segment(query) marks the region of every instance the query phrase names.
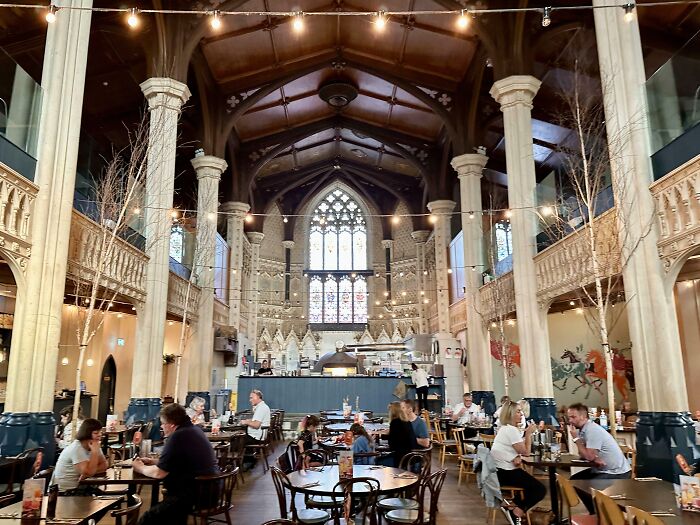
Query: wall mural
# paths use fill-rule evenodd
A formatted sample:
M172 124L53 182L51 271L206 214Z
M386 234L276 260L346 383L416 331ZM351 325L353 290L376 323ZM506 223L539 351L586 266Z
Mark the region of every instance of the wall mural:
M551 362L553 386L560 391L567 391L574 394L583 388L584 399L588 399L593 390L604 397L605 393L603 385L606 379L605 362L603 351L596 349L585 351L583 344L576 346L573 351L565 347L558 359L551 357ZM629 354L631 346L621 348L612 347L613 355L613 383L623 400L628 400L631 392L635 392L635 384L632 360L624 354ZM505 362L509 377L514 377L516 373L515 366L520 367L520 350L518 345L509 343ZM490 345L491 355L497 361L499 365L503 366L503 357L502 346L500 342L491 340Z

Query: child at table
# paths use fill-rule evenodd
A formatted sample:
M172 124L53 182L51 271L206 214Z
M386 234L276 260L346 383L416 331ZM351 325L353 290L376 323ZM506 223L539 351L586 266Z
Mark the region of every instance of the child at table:
M301 421L301 432L297 440L297 445L299 452L299 458L305 452L313 449L317 442L317 429L320 423L320 419L314 415L308 415ZM307 468L311 466L318 466L319 464L307 456L303 467ZM298 464L296 468L301 468L302 464Z
M351 424L350 431L353 436L353 441L352 450L354 455L361 454L374 453L374 442L371 436L367 432L363 426L357 423ZM374 464L374 457L354 457L354 463L360 465L370 465Z

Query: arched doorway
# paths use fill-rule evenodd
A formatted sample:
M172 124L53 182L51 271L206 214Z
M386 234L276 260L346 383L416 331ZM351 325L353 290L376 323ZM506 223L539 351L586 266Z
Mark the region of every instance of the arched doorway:
M103 366L100 378L100 383L98 407L98 420L104 423L108 414L112 414L114 410L116 383L116 364L111 354L106 360Z

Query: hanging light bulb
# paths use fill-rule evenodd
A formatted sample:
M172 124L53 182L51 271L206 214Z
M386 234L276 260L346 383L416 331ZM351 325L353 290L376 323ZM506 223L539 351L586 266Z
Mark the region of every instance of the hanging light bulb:
M393 215L391 220L392 224L396 225L400 223L400 219L398 216L394 215Z
M469 25L470 19L469 21L469 17L465 12L465 10L462 10L459 17L458 16L456 24L458 28L462 30L466 29Z
M62 365L65 366L69 364L69 360L68 357L64 357L61 362Z
M249 213L247 213L245 217L245 222L250 223L254 222L253 221L253 216Z
M510 219L512 217L512 213L511 210L506 210L504 213L505 218Z
M469 219L474 219L475 217L475 216L474 212L469 212Z
M92 367L94 364L94 360L92 358L88 358L86 361L86 365L89 367Z
M293 30L297 33L301 33L304 29L303 14L303 12L298 12L294 17L292 21L292 26Z
M635 3L633 2L629 2L623 6L624 12L624 18L625 22L629 23L633 21L635 17Z
M138 14L138 9L134 8L129 9L129 14L127 18L127 23L131 28L135 28L138 27L139 23Z
M430 214L429 217L429 221L431 224L435 224L437 222L438 218L436 215L432 214Z
M550 7L544 7L543 10L542 27L548 27L551 23L551 14L552 8Z
M134 215L139 215L140 213L140 208L136 207L138 208L134 208L134 212L133 210Z
M283 223L288 223L288 219L287 216L283 216Z
M219 10L215 10L212 15L210 22L212 29L216 30L220 29L222 24Z
M376 30L381 32L382 30L383 32L386 27L387 21L387 19L383 11L379 11L376 16L374 22L375 28Z
M57 9L55 5L51 4L48 8L48 10L45 16L45 19L47 23L51 24L55 22L56 21L56 17Z
M554 212L552 207L550 206L543 206L541 210L542 215L546 217L551 216Z

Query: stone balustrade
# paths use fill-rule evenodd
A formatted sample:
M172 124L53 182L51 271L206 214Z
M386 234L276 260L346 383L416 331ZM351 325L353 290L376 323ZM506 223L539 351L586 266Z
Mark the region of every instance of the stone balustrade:
M451 332L455 334L467 328L467 316L465 299L461 298L456 302L450 305L449 311Z
M178 316L182 317L185 310L185 303L187 299L188 320L197 320L197 314L200 290L196 285L192 284L187 280L172 272L171 271L168 286L168 312L173 313ZM188 286L189 288L189 297L188 294Z
M26 267L28 259L31 254L31 213L38 190L37 186L10 168L0 162L0 248L5 256L12 258L17 267L23 271Z

